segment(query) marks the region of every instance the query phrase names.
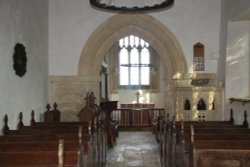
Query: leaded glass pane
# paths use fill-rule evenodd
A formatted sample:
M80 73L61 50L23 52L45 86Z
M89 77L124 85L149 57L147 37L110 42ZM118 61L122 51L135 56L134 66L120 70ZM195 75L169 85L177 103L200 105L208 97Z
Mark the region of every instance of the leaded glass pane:
M132 35L130 35L129 40L131 48L132 47L134 46L134 36Z
M120 66L120 85L129 85L129 70L128 69L130 68L126 67Z
M122 48L124 49L121 49L119 57L120 63L120 65L124 64L128 64L129 63L129 59L128 52L126 48Z
M131 72L130 74L132 74L130 76L131 80L130 81L131 85L139 85L139 68L137 67L132 67L130 68Z
M131 52L130 59L130 63L133 64L139 64L139 54L138 49L134 48L133 48Z
M129 46L129 41L128 37L125 37L124 40L124 46L127 47Z
M144 64L150 64L150 56L148 48L143 48L141 54L141 63Z
M141 70L141 85L149 85L150 83L150 74L149 76L150 72L150 68L148 67L142 67Z
M135 46L138 47L139 45L139 38L135 36Z
M150 83L150 53L148 48L149 44L142 39L136 36L132 35L126 37L119 40L119 45L121 49L120 52L119 56L120 70L120 85L128 86L131 85L135 86L144 85L149 85Z

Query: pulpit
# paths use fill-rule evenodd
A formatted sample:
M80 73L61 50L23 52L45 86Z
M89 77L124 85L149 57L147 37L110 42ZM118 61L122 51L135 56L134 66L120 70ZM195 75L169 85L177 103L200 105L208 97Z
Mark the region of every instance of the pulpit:
M186 78L175 80L176 90L176 120L181 120L182 119L186 121L217 121L222 119L222 101L223 84L216 80L216 75L203 73L204 74L199 74L195 73L197 74L189 77L191 78Z
M117 101L105 101L107 102L102 102L100 105L101 108L106 112L107 120L107 130L108 144L112 147L114 146L116 142L116 138L118 131L118 123L112 119L111 115L113 110L117 109Z

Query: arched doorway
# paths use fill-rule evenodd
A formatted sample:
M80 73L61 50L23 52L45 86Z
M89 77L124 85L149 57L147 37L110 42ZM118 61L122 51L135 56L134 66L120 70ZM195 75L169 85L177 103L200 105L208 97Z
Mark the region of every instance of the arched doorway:
M78 73L78 77L84 78L85 85L86 89L90 89L95 91L96 96L100 95L99 94L98 90L99 83L98 79L102 61L105 53L122 37L131 34L132 31L134 35L136 35L146 40L154 49L160 57L163 64L165 73L164 75L165 81L165 107L169 113L173 113L175 110L175 101L174 103L175 95L175 88L173 78L176 74L185 75L187 68L186 61L178 42L174 35L171 32L171 31L151 16L141 13L122 13L111 18L99 26L95 31L90 37L86 43L82 51L79 63Z

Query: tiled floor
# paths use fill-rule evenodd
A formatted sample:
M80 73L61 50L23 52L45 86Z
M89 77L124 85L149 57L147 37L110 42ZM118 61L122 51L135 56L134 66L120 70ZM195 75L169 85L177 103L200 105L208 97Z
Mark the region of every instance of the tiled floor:
M158 145L155 139L155 137L151 132L147 131L140 131L138 132L119 132L119 136L117 139L117 145L109 151L108 158L107 167L159 167L159 150Z

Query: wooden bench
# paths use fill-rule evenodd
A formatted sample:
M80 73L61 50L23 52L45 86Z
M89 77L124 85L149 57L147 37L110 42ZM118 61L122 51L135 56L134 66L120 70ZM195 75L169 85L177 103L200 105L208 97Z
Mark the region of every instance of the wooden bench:
M28 167L35 166L61 166L59 167L68 166L79 166L79 163L83 163L84 154L83 150L82 139L85 139L82 134L82 127L76 127L77 133L75 136L75 139L65 142L62 138L64 134L59 132L56 134L49 133L50 131L46 130L47 134L38 133L33 129L9 130L8 124L8 118L9 117L5 116L5 126L4 124L5 132L5 136L0 136L0 166L13 167L20 167L24 166ZM72 133L66 133L69 134L72 136ZM13 132L12 136L9 134ZM33 135L40 134L36 136ZM60 141L59 146L58 141ZM17 124L20 125L20 122Z
M219 135L210 136L210 138L204 139L199 138L200 134L195 135L195 132L191 142L189 153L190 157L189 161L190 165L190 166L197 167L203 166L210 167L218 166L219 167L246 167L250 166L250 142L249 133L247 134L240 134L238 139L231 138L231 139L227 138L227 140L223 140L222 137L218 138ZM220 135L224 137L224 134Z
M0 142L0 152L27 152L34 151L32 152L39 151L53 151L58 149L58 141L42 141L24 142L21 141L17 142ZM71 151L73 151L77 150L79 146L79 142L77 141L64 141L64 150Z
M8 119L7 114L4 119L4 126L3 131L5 135L0 137L0 147L3 146L0 150L0 166L11 167L34 167L38 166L49 167L56 166L61 167L65 166L69 167L73 166L94 167L100 167L105 166L107 154L106 143L107 139L105 127L106 127L104 118L96 105L94 105L92 100L91 109L95 109L95 115L91 120L83 122L61 122L57 121L42 123L36 122L34 118L34 111L32 111L31 116L32 117L30 122L31 126L24 126L22 119L22 113L19 114L19 122L16 130L10 130L8 126ZM62 141L58 147L58 140ZM12 159L16 157L14 162Z
M81 154L82 154L80 147L79 142L70 142L64 143L64 140L59 140L59 145L57 141L53 142L49 142L43 143L45 142L27 143L14 143L2 142L0 143L1 147L0 152L0 166L9 167L28 167L45 166L50 167L54 166L63 167L65 166L76 167L80 165Z
M231 117L229 121L210 121L198 122L188 121L184 123L177 122L173 120L172 122L167 119L160 119L159 124L159 139L161 156L160 160L162 166L186 166L190 165L193 160L189 158L192 151L191 149L190 151L191 139L192 136L191 133L190 125L193 125L195 132L195 141L207 140L208 141L217 141L223 143L222 141L226 141L231 142L240 140L242 141L246 139L250 139L250 130L246 128L248 124L246 121L246 116L244 113L244 120L243 125L233 125ZM243 162L248 164L248 162L244 160Z
M212 128L216 127L227 128L234 128L238 127L239 128L243 128L243 126L236 126L232 125L229 121L210 121L204 122L192 121L188 121L184 123L186 124L182 124L183 127L181 128L181 122L178 122L174 121L175 117L171 123L168 119L165 120L163 116L162 118L164 119L160 119L159 125L159 129L158 140L159 140L161 156L160 155L161 164L166 165L164 166L171 165L173 161L174 165L175 165L176 159L182 159L182 161L185 157L183 147L185 147L184 143L184 139L186 144L186 141L183 136L187 136L186 133L190 133L190 130L188 130L188 126L189 128L191 124L192 125L202 128L206 128L210 127ZM177 154L177 156L174 155Z
M19 130L9 130L5 131L5 136L0 137L0 141L17 142L25 141L26 142L40 142L53 141L61 139L73 141L79 141L78 132L79 134L79 125L88 125L91 123L81 123L77 122L65 123L60 123L56 123L56 125L50 123L46 124L40 123L42 124L36 124L30 127L23 127ZM105 143L104 144L105 139L103 138L106 136L97 135L97 131L90 130L89 126L85 126L85 128L81 128L82 137L81 138L83 142L84 150L84 160L87 161L85 166L89 166L93 164L93 166L97 166L97 164L100 166L104 164L106 160L105 161L106 155L106 151L104 147Z

